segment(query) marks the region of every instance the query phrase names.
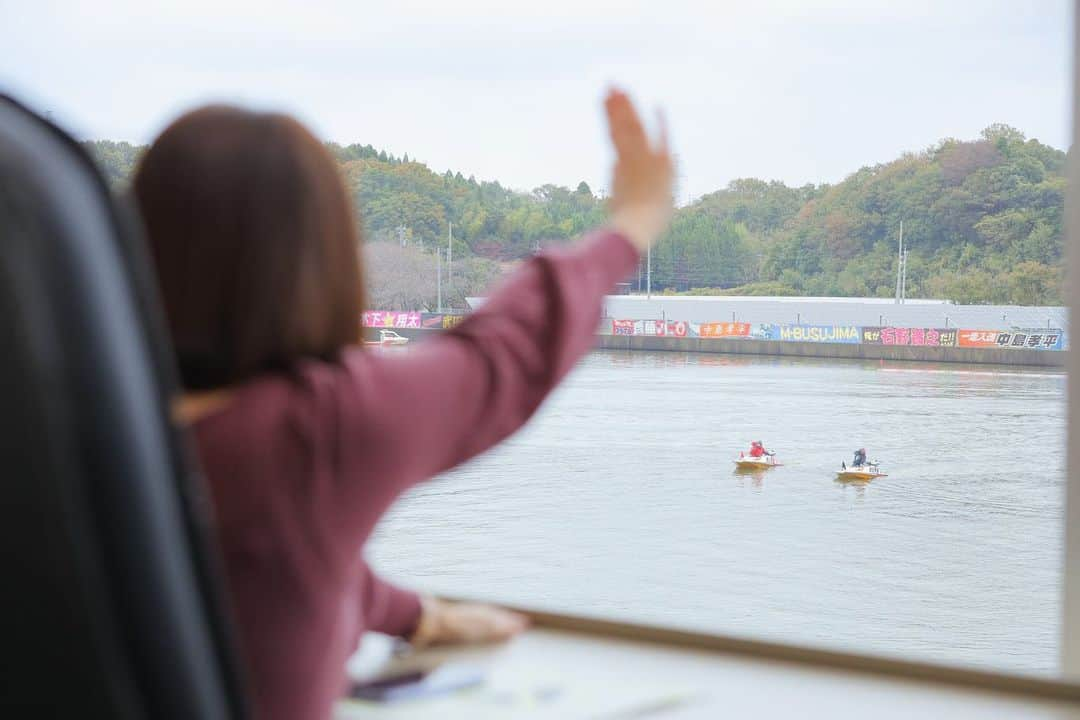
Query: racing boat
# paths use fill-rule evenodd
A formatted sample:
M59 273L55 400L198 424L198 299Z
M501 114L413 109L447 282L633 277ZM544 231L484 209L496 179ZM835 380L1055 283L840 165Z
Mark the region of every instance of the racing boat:
M749 471L763 470L783 465L776 460L775 455L764 455L756 458L741 451L739 457L733 461L737 470L751 470Z
M887 477L886 473L881 472L880 465L876 462L858 466L847 466L837 472L837 479L844 481L863 481L870 480L881 477Z
M380 339L377 341L365 341L364 345L394 346L403 345L408 343L409 339L398 334L392 330L384 329L380 331Z

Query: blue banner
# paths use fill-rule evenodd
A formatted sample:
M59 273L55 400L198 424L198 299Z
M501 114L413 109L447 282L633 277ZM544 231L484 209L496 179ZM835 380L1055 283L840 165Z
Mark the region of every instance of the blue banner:
M1063 350L1065 346L1065 334L1063 330L1057 329L1032 329L1028 330L1019 330L1003 331L998 334L996 341L998 347L1046 350Z
M802 342L827 343L860 344L861 340L860 328L852 325L774 325L772 329L773 338L783 341Z

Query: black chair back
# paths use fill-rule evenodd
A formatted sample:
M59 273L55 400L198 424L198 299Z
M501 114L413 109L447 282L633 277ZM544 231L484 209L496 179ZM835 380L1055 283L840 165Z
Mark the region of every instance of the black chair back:
M200 481L168 412L177 381L137 223L115 199L83 150L64 133L9 98L0 96L0 475L0 585L3 599L0 616L0 717L86 717L226 720L245 716L208 537Z

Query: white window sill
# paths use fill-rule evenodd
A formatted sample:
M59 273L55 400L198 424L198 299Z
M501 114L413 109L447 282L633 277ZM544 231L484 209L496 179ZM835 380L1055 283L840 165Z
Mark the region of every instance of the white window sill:
M416 653L412 660L421 664L445 662L478 663L486 668L483 686L435 699L385 704L341 702L334 716L340 720L355 718L610 718L817 718L865 720L870 710L874 718L1027 719L1080 719L1080 692L1040 693L1037 688L1031 693L962 686L812 665L804 660L795 662L607 637L601 635L537 628L505 645L490 648Z

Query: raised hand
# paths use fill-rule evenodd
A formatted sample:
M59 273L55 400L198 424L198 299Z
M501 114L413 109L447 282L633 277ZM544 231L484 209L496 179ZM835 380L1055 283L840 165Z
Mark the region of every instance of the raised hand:
M666 229L671 217L673 205L672 195L673 169L665 128L661 127L659 139L654 142L648 138L633 104L625 93L617 89L611 89L604 101L611 137L617 156L613 172L612 191L610 202L610 224L623 234L642 252L652 245Z

